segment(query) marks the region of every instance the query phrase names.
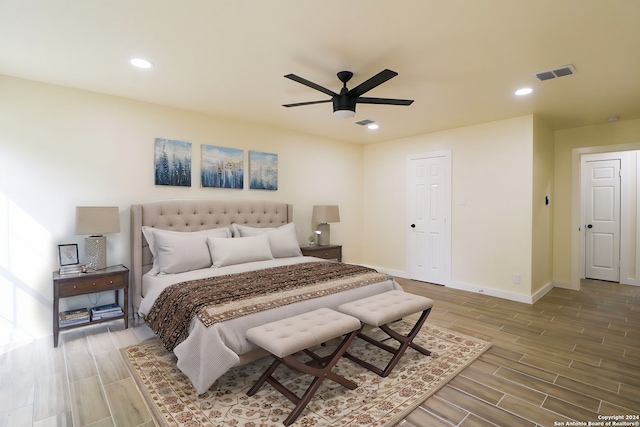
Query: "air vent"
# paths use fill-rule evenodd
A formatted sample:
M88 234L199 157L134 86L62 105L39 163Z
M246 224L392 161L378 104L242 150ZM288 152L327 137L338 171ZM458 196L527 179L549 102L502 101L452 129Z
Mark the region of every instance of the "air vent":
M576 71L573 65L567 65L556 69L543 71L541 72L535 73L536 78L541 81L544 81L561 77L566 76L572 75L576 73Z
M363 119L365 120L361 120L354 123L362 126L366 126L370 124L375 123L373 120L367 119Z

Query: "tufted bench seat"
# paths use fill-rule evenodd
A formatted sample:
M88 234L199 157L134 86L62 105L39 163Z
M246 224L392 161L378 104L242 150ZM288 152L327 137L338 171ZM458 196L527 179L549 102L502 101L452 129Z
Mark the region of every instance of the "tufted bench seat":
M409 346L425 355L429 356L431 352L414 343L413 340L423 325L433 305L433 301L428 298L397 290L393 290L344 304L337 308L341 312L356 317L364 324L378 327L392 338L399 342L400 346L396 348L375 339L359 330L358 337L392 354L392 358L383 370L345 351L344 356L383 377L388 376ZM391 329L389 324L404 317L419 312L423 312L408 335L403 335Z
M249 329L246 333L247 339L271 353L275 360L246 394L252 397L266 381L296 405L294 409L284 421L285 426L292 424L303 411L326 377L352 390L356 388L357 384L333 372L332 368L340 359L361 328L361 322L354 317L326 308L322 308L310 312L273 322L257 327ZM315 377L301 399L278 381L272 375L280 363L284 365ZM333 353L325 357L320 357L309 349L343 335L344 337ZM294 354L302 351L313 359L309 363L304 363L297 359Z

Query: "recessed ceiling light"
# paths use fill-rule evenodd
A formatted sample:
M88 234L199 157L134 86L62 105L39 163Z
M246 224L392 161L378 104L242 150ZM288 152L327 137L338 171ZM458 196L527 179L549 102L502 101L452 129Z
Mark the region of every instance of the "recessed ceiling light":
M379 125L376 123L371 123L367 125L367 128L371 130L375 130L379 128Z
M141 68L147 69L152 67L154 65L149 61L144 59L138 58L134 58L132 59L131 59L130 63L136 67Z
M515 95L521 96L526 95L527 95L533 92L532 88L522 88L515 91Z

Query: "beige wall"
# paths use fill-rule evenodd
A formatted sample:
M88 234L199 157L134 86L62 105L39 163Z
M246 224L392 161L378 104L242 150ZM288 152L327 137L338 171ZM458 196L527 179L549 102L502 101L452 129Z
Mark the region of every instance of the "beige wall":
M314 204L340 204L341 222L332 224L332 241L344 245L345 261L368 264L401 275L406 275L406 156L449 149L452 154L452 241L451 286L524 301L552 283L569 287L579 283L579 239L575 214L580 202L576 186L580 153L640 149L640 120L552 132L537 117L525 116L387 142L362 146L84 91L0 76L0 318L32 335L51 334L51 272L57 268L57 244L78 243L82 251L83 237L73 235L75 205L118 205L121 210L122 233L108 236L109 262L129 264L129 206L133 203L171 198L259 198L294 203L299 242L304 245L312 229L311 210ZM271 151L279 155L279 190L274 192L199 188L200 144L234 147L247 150ZM153 140L157 137L185 140L193 144L193 180L191 188L155 186L153 182ZM521 284L513 284L513 274L521 275ZM549 207L543 204L546 194L552 199ZM628 268L635 273L637 263Z
M572 129L555 131L554 170L554 187L555 203L554 210L553 269L554 285L559 286L578 289L580 277L580 179L579 175L580 157L583 154L635 150L640 150L640 120L630 120ZM637 229L633 223L633 230Z
M108 263L129 265L129 208L132 203L173 198L269 199L293 203L299 242L305 244L311 232L311 212L313 204L336 204L340 206L341 222L332 225L332 241L343 244L345 261L360 262L362 153L361 146L260 126L104 95L8 77L0 76L0 319L8 319L20 328L35 335L51 333L52 271L58 268L57 245L63 243L78 243L82 254L83 236L74 236L75 205L116 205L120 207L122 232L108 236ZM200 144L215 145L245 149L245 163L250 149L279 154L279 190L272 191L199 188ZM154 140L156 136L192 142L192 188L155 186L153 175Z
M552 262L553 258L552 242L553 236L553 209L555 201L553 193L553 163L554 147L553 132L541 118L534 118L533 141L533 192L532 235L532 270L531 295L542 292L552 286L553 278ZM545 204L548 196L549 204Z
M526 300L531 289L532 226L533 116L526 116L364 146L364 165L363 198L365 239L362 246L363 262L405 275L406 233L407 228L405 174L406 157L410 155L447 149L452 151L452 260L450 285L466 289ZM513 284L513 274L521 275L521 284ZM467 200L464 206L460 202L463 197Z

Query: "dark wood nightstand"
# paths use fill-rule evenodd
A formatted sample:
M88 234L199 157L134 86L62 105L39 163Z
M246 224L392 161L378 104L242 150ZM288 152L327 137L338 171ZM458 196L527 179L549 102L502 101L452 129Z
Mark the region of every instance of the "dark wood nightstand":
M61 275L57 272L53 273L54 298L53 303L53 333L54 347L58 346L59 331L120 319L124 320L125 328L128 328L128 303L129 269L123 265L116 265L95 272ZM115 303L118 304L118 292L121 288L124 292L124 303L122 307L123 314L119 316L72 325L60 326L59 321L59 300L63 298L112 290L115 290Z
M342 262L342 245L325 245L323 246L317 245L313 246L309 246L301 247L302 254L305 256L309 256L331 260L336 260Z

